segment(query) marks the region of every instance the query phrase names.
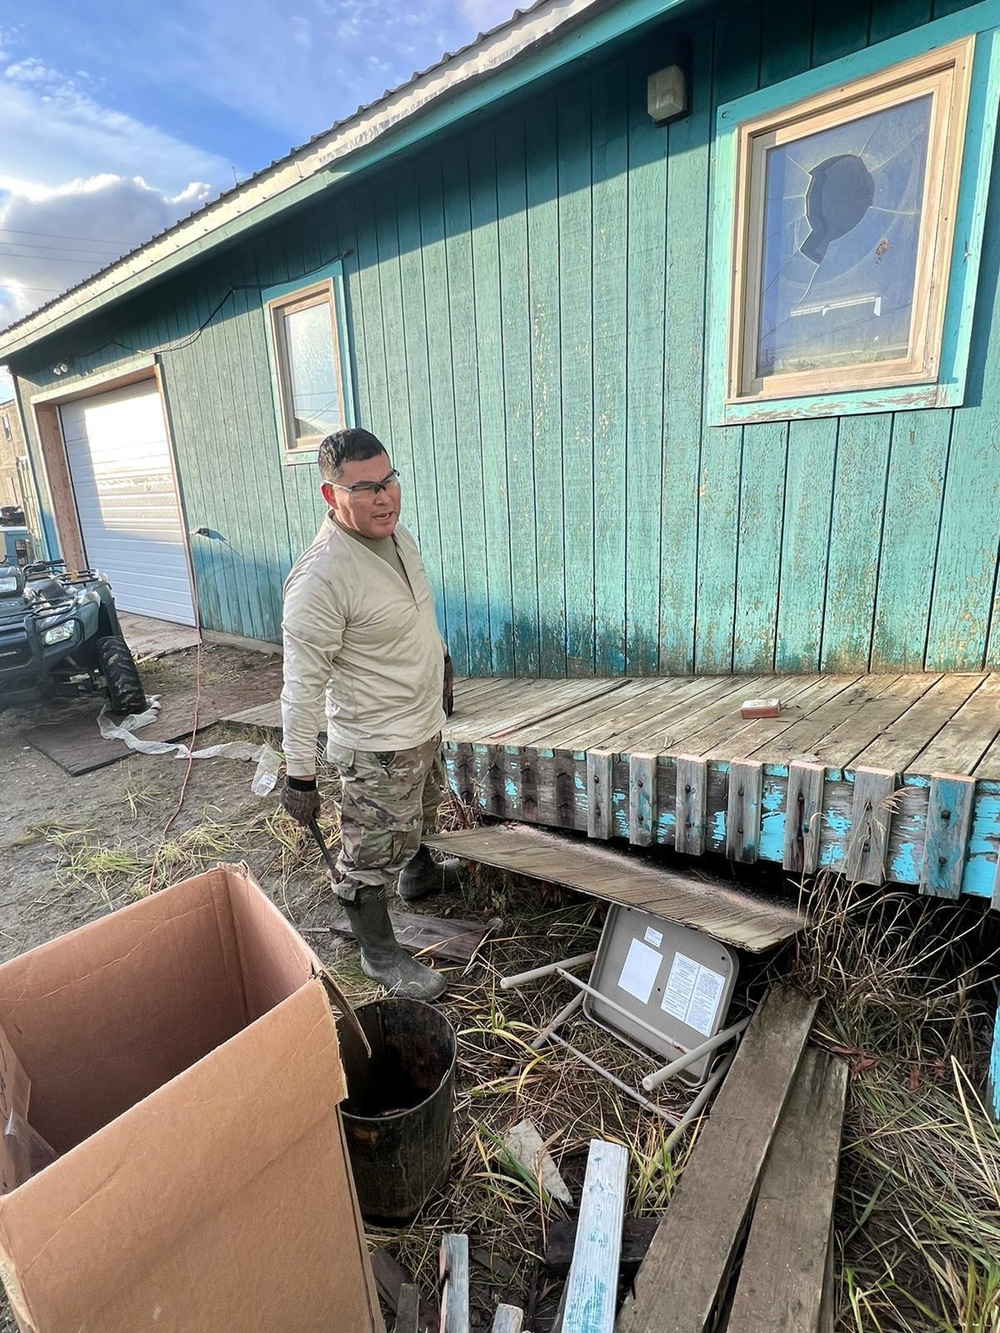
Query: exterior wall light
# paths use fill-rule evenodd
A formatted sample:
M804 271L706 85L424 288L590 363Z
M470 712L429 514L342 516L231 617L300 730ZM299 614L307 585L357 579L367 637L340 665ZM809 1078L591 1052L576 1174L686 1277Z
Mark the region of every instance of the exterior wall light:
M657 125L663 125L688 113L688 90L685 75L680 66L675 64L649 75L647 82L647 113Z

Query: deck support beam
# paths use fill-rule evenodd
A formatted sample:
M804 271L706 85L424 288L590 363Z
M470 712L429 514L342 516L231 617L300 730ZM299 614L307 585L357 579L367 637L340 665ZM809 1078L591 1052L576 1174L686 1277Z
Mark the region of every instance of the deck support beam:
M811 875L818 869L825 769L825 765L793 761L789 768L786 802L783 867L791 873Z
M729 765L728 782L726 828L726 855L731 860L742 863L755 863L758 858L763 780L763 764L755 761L735 760Z

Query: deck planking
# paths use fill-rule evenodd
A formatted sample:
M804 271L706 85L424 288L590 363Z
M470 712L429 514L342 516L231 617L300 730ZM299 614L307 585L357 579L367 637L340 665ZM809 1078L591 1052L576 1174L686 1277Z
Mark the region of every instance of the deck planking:
M801 871L801 843L784 838L790 778L804 763L812 774L807 788L791 783L795 801L808 788L818 822L810 832L806 860L813 869L862 867L869 880L883 863L885 880L920 885L927 834L937 816L930 785L937 774L975 779L975 795L964 854L949 868L948 889L990 898L995 888L1000 840L1000 674L889 673L869 675L731 675L559 680L456 682L456 712L444 731L445 754L452 780L466 798L494 816L644 844L674 845L694 856L704 851L727 853L735 860L776 860L792 873ZM729 793L729 766L736 762L741 784L758 764L760 792L750 803ZM782 701L777 718L745 719L739 713L744 699L772 697ZM600 779L600 817L588 816L588 766ZM742 821L738 837L728 835L729 809ZM758 820L757 828L743 827L749 808ZM683 791L678 784L678 762L683 766ZM882 793L873 810L871 792Z

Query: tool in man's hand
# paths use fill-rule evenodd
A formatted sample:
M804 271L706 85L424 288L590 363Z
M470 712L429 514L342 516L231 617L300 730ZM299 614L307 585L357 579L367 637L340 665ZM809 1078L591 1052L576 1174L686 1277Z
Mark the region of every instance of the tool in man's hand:
M339 878L339 872L335 861L326 843L317 821L314 819L309 821L308 828L314 839L332 876Z

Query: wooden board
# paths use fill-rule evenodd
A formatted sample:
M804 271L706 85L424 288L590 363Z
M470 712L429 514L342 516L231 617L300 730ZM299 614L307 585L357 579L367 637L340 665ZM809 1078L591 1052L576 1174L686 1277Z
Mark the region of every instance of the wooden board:
M758 678L723 677L693 677L681 692L665 694L656 711L630 721L627 727L619 728L606 743L622 754L634 748L669 753L686 751L685 736L710 721L722 717L738 716L740 700L745 697L744 689L758 689ZM695 689L695 682L706 682L707 688Z
M412 1285L412 1275L404 1268L384 1249L377 1248L371 1252L371 1264L374 1278L379 1295L393 1312L398 1311L402 1287ZM418 1308L419 1312L420 1328L428 1333L438 1333L439 1319L437 1312L429 1302L420 1299Z
M710 1327L713 1310L725 1286L775 1131L787 1103L819 1002L792 990L776 988L767 994L746 1032L719 1093L710 1118L687 1165L616 1324L616 1333L698 1333Z
M882 689L875 687L871 697L825 736L815 749L821 761L830 767L845 767L856 762L858 756L879 735L906 713L910 706L922 698L938 678L932 675L922 676L909 676L888 679L889 683Z
M1000 733L1000 673L987 678L949 720L947 724L935 737L912 761L909 770L925 774L940 772L968 775L972 773Z
M880 696L885 687L885 678L859 677L857 681L818 706L809 710L804 717L773 740L762 745L748 756L769 763L787 763L796 758L810 755L819 762L824 738L855 716L861 706L873 698Z
M679 706L684 701L695 697L712 687L713 679L690 677L633 681L612 699L603 701L604 707L581 710L579 714L562 718L559 727L538 738L535 744L558 746L576 751L596 747L621 750L620 745L611 743L611 738L620 734L634 722L639 722L648 729L651 718L658 718L670 707Z
M758 762L739 760L730 764L728 771L726 830L726 855L730 860L751 864L757 860L760 836L761 804L763 777L763 766Z
M778 697L782 704L782 710L777 718L751 720L743 723L728 737L723 737L704 753L703 757L726 760L747 758L752 754L758 753L758 760L767 754L769 745L818 708L856 683L858 676L840 676L807 677L811 683L792 697L788 698L789 681L796 678L774 678L767 684L771 697Z
M541 719L532 724L527 722L511 737L511 743L523 746L537 746L541 748L552 748L561 736L568 734L574 737L594 720L627 706L630 700L654 687L657 681L648 680L627 680L616 682L618 688L612 693L606 691L594 697L584 697L581 701L568 703L559 713ZM589 684L593 693L594 681L582 682L576 681L575 685Z
M893 769L903 773L916 757L947 724L954 714L986 678L983 674L972 675L950 675L939 678L892 723L855 756L854 763L859 766Z
M613 1333L617 1298L619 1262L629 1161L629 1151L623 1144L592 1138L581 1197L577 1238L566 1286L566 1298L563 1325L564 1333Z
M776 1133L760 1186L726 1333L810 1333L818 1328L829 1255L848 1074L847 1063L814 1046L804 1052L792 1092Z
M896 774L890 770L861 768L856 771L847 856L844 865L845 873L851 882L879 885L884 881L887 865L888 840L893 798L896 784Z
M972 821L975 785L972 778L936 773L932 777L928 802L924 853L920 876L920 893L956 899L960 894L969 835Z
M517 874L563 885L605 900L640 907L713 936L723 942L760 953L792 937L806 922L795 905L746 894L725 882L695 873L684 874L659 866L643 857L526 826L496 826L438 834L425 840L426 845L466 859L482 861Z

